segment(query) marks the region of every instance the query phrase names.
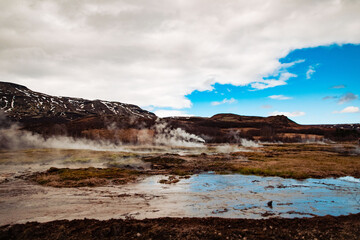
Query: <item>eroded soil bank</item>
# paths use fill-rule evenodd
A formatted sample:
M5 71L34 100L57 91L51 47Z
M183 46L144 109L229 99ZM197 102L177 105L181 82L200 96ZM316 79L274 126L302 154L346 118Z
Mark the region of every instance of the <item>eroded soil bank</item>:
M335 217L330 216L296 219L281 219L275 218L263 220L237 219L207 218L167 218L136 220L131 219L125 220L115 219L104 221L87 219L83 220L75 220L71 221L65 220L42 223L32 222L24 224L19 224L11 226L4 226L0 227L0 239L39 239L43 240L68 239L245 239L325 239L359 239L360 233L360 214Z

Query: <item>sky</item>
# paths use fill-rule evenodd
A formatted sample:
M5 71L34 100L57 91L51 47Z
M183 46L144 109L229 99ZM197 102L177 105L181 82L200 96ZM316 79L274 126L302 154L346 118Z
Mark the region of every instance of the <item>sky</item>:
M3 11L0 15L0 81L12 82L24 85L33 90L53 95L117 101L135 104L160 116L211 116L218 113L231 113L256 116L284 115L302 124L360 123L360 1L354 0L239 0L235 1L197 0L101 0L0 0L0 7Z

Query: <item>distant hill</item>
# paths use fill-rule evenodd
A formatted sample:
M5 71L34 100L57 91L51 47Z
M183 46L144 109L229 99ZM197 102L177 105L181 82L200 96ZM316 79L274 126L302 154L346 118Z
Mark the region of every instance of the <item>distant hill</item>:
M320 141L327 139L338 141L354 141L360 137L360 125L299 125L285 116L271 116L267 117L245 116L227 113L217 114L209 118L205 117L171 117L159 119L156 115L135 105L111 101L97 100L89 100L78 98L58 97L32 91L26 87L14 83L0 82L0 110L4 112L9 120L19 123L22 129L41 134L46 137L56 135L65 135L77 138L85 138L101 140L109 140L119 143L150 143L160 128L156 127L159 123L165 124L167 130L162 129L163 133L167 134L169 129L179 128L201 137L208 143L239 143L243 138L264 141L299 142L304 141Z
M236 123L244 125L250 125L254 126L254 124L266 124L275 126L280 127L295 127L299 126L299 125L285 116L283 115L264 117L260 117L244 116L232 114L217 114L209 118L212 120L226 122Z
M0 108L9 120L19 123L22 129L37 133L46 137L57 135L67 135L67 136L105 140L111 140L118 143L123 142L138 142L137 135L141 129L150 129L154 124L157 118L156 115L135 105L111 101L97 100L88 100L79 98L61 97L53 96L33 91L24 86L12 83L0 82ZM148 135L152 135L154 131L149 131Z
M190 133L197 135L201 137L210 143L240 143L242 138L270 142L303 142L312 141L314 142L327 140L340 141L356 141L360 136L360 124L324 125L301 125L282 115L265 117L236 115L236 114L223 113L217 114L209 118L201 117L170 117L163 119L173 128L180 128L185 130Z
M267 140L272 141L280 137L278 133L287 132L292 132L296 129L301 129L302 126L282 115L276 116L264 117L235 115L237 114L222 113L224 114L217 114L209 118L199 117L173 117L165 118L169 125L173 126L174 128L178 127L186 130L186 131L200 136L209 142L239 142L241 138L260 140Z
M72 120L85 117L93 116L112 115L131 116L151 119L156 118L155 114L142 109L135 105L127 104L118 102L98 100L88 100L79 98L61 97L51 96L46 94L35 92L24 86L12 83L0 82L0 107L7 115L10 118L18 121L25 118L46 118L57 117L66 120Z

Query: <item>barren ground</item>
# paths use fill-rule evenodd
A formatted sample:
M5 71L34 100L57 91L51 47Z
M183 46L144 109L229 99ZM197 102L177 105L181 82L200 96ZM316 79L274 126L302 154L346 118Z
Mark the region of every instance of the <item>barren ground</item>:
M44 240L67 239L245 239L322 239L326 240L333 239L359 239L360 233L360 214L346 216L334 217L329 216L298 219L277 219L275 218L263 220L237 219L207 218L165 218L138 220L114 220L102 221L89 219L68 221L66 220L43 223L39 223L33 222L20 225L6 226L0 227L0 239L40 239Z
M359 145L343 144L265 144L260 147L240 147L236 145L209 145L204 148L194 149L183 148L175 149L140 147L112 152L108 151L36 149L10 151L0 150L0 162L1 168L0 184L4 186L12 181L26 182L35 186L41 185L52 188L70 188L89 187L95 190L99 187L122 185L131 186L127 183L135 183L149 175L167 175L160 183L175 187L179 180L195 174L212 171L218 174L243 174L300 179L352 176L356 178L360 178L360 154ZM140 239L360 239L360 213L351 215L335 217L330 216L296 219L273 218L260 220L216 218L163 218L138 220L132 219L118 220L62 220L42 223L32 222L24 224L8 225L0 227L0 239ZM19 195L11 195L15 200ZM15 193L9 190L9 194Z

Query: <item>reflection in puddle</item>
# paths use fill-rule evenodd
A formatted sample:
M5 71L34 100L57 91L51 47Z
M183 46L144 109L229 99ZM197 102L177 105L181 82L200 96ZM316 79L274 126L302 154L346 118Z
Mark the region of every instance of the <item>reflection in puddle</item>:
M181 181L178 185L165 188L169 193L174 192L171 197L178 195L185 197L183 209L187 216L211 216L235 218L260 218L267 214L285 217L307 217L317 215L332 215L336 216L360 212L360 204L357 198L360 193L360 187L357 179L348 177L336 179L309 179L300 181L292 179L286 179L275 177L264 177L248 175L229 175L201 174L193 176L189 179ZM158 182L159 176L154 176L144 180L141 184L146 188L155 191L159 188L162 188Z
M168 176L153 176L147 177L135 184L119 185L91 188L61 188L43 187L21 179L13 178L0 184L0 225L12 223L23 223L29 221L38 221L42 222L60 219L71 219L94 218L103 220L113 218L140 218L175 217L216 217L239 218L289 217L310 217L316 215L343 215L360 212L360 188L359 179L349 177L334 179L309 179L301 181L274 177L263 177L248 175L218 175L210 173L195 175L188 179L182 179L176 184L160 184L158 181Z

